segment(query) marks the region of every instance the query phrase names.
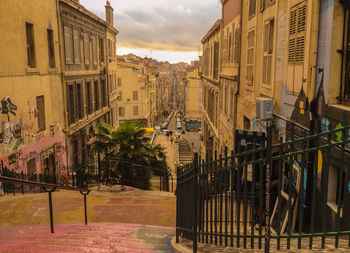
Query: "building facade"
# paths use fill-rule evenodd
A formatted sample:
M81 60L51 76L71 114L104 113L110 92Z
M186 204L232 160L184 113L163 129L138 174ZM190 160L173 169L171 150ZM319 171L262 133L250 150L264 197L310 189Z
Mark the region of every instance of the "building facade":
M65 123L63 109L62 73L59 44L60 30L57 20L57 5L56 0L40 1L41 0L23 1L16 0L14 1L2 1L0 12L0 30L6 34L1 40L0 54L2 58L0 65L0 112L0 157L1 163L9 169L21 173L43 173L53 175L60 175L67 174L67 147L65 137Z
M201 41L203 45L203 54L202 58L203 70L202 74L203 84L203 103L202 107L203 111L202 122L202 134L203 136L202 149L207 156L212 158L215 152L220 152L219 135L218 129L219 125L219 96L218 96L220 87L219 80L220 47L221 37L221 32L222 20L219 18L203 38Z
M187 69L186 79L185 94L185 101L184 105L185 109L184 111L186 120L193 119L200 121L201 121L202 115L202 81L199 76L198 71L199 73L199 69L198 62L197 62Z
M118 85L117 89L119 94L118 104L119 124L120 124L126 121L131 121L135 122L142 123L146 126L150 125L149 124L150 111L149 88L149 82L148 75L144 74L144 68L138 65L132 64L130 63L118 62L118 70L117 75L118 81Z
M109 105L107 70L107 59L109 59L109 55L107 55L106 34L106 22L84 8L78 1L64 0L58 0L60 17L59 24L61 47L60 49L62 62L63 82L64 114L65 118L64 131L66 135L68 150L68 166L72 172L87 165L88 159L88 143L94 130L94 125L98 122L109 122Z

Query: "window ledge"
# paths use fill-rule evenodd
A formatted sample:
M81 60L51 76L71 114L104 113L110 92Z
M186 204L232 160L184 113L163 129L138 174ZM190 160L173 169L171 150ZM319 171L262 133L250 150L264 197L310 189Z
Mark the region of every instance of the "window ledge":
M58 72L58 68L49 68L48 71L50 73L57 73Z
M32 74L39 74L40 72L39 68L37 68L27 67L26 70L27 73Z
M338 205L334 202L327 202L327 204L331 209L333 211L336 213L337 213ZM342 218L343 210L341 207L340 212L340 218Z

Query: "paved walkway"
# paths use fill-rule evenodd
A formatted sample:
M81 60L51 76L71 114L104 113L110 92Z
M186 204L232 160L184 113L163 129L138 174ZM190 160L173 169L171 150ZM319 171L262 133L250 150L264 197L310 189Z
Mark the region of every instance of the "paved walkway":
M76 224L64 224L56 225L54 234L49 233L49 226L45 225L10 227L4 227L0 228L0 252L15 252L52 253L78 253L82 252L99 253L115 252L122 253L126 252L135 253L173 252L172 247L170 242L175 232L174 228L142 225L106 223L93 223L88 225Z
M270 253L308 253L306 252L322 253L337 252L346 253L350 252L350 249L347 245L347 240L339 240L340 245L337 250L334 246L334 240L330 238L326 238L326 245L325 249L320 249L321 242L321 238L314 238L314 245L319 245L314 247L313 251L308 249L309 241L308 239L302 239L302 249L297 249L297 239L291 239L291 246L290 250L286 249L286 239L281 239L281 249L277 250L276 244L276 240L271 241ZM263 253L265 248L259 249L256 243L254 249L248 248L244 249L241 244L241 248L218 246L220 245L198 243L198 253L209 253L213 252L222 253L226 252L239 253ZM179 244L185 248L187 252L191 252L193 248L192 241L186 239L180 238ZM247 239L247 247L250 247L250 241L251 240ZM236 238L234 242L236 244ZM242 244L243 239L240 243Z

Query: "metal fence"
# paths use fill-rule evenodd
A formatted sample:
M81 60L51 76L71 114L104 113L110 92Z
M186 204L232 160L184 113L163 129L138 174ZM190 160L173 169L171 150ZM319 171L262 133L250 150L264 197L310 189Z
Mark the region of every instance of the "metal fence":
M337 249L341 241L344 247L350 247L350 224L342 224L342 219L343 195L345 191L344 176L345 159L350 145L349 126L339 128L310 135L299 131L301 138L296 138L294 126L289 129L288 140L283 143L281 138L278 144L272 145L272 129L270 125L267 129L267 139L264 145L257 145L255 138L250 146L239 146L236 153L215 154L213 160L208 157L204 160L196 154L193 163L177 169L177 203L176 238L179 243L179 237L184 237L193 241L193 252L197 252L197 242L215 244L230 247L260 249L265 247L265 252L269 252L270 248L302 249L319 247L323 248L331 241ZM329 225L329 217L326 211L328 203L329 193L330 162L335 160L339 168L336 190L334 224ZM322 170L320 172L319 156L321 151L323 155Z

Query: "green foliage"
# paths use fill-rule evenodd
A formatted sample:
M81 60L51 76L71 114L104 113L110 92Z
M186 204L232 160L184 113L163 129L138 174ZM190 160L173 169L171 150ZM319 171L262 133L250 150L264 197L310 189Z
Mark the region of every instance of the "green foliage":
M145 134L145 130L139 125L135 123L127 121L121 125L118 129L115 129L111 126L105 123L98 123L96 126L96 132L94 135L95 141L91 149L93 154L104 154L99 167L103 169L103 177L114 178L118 178L121 184L128 185L144 189L150 189L150 179L154 173L158 175L168 175L168 170L169 170L166 159L165 149L160 145L151 146L150 139Z

